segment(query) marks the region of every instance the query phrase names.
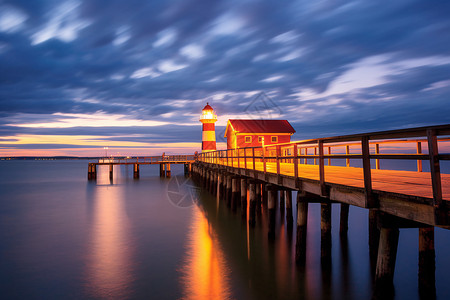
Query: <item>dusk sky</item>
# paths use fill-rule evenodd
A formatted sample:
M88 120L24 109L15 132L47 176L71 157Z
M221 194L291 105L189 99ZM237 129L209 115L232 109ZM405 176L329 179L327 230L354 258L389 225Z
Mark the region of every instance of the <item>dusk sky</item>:
M23 155L58 155L99 156L104 154L103 147L109 147L109 155L158 155L162 153L190 153L201 148L201 126L199 116L207 101L215 109L218 116L216 136L218 142L223 142L222 135L227 119L268 118L289 120L297 132L293 140L309 138L450 123L450 0L394 1L202 1L82 0L78 1L46 0L0 0L0 156Z

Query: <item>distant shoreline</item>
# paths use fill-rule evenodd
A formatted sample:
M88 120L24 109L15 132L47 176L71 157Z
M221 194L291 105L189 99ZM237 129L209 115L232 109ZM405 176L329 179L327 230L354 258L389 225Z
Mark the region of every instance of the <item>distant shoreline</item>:
M68 156L16 156L14 157L0 157L0 161L15 160L80 160L95 159L99 159L104 157L88 157ZM124 157L113 157L116 158L126 158Z

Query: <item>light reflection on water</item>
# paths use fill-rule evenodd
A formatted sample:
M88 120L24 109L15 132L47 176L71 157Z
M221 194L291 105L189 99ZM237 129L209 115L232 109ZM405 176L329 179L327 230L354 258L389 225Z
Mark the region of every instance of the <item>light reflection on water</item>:
M88 293L94 297L99 298L109 298L113 296L119 298L128 298L130 291L130 283L133 279L132 268L133 270L133 245L129 235L129 222L123 202L125 200L121 192L123 190L112 186L98 186L93 192L93 199L91 233L88 249L88 254L86 267L87 285Z
M181 280L183 288L183 299L230 299L230 285L229 281L230 273L222 250L214 230L198 207L192 208L192 221L189 230L186 248L186 257L181 268Z

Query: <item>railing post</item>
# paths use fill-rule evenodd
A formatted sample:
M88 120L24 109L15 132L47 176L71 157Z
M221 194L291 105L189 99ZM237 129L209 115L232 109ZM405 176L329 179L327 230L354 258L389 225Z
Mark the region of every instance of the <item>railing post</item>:
M329 146L328 149L328 155L331 155L331 146ZM328 166L331 166L331 158L328 158Z
M305 150L304 153L306 157L308 154L308 148L307 147L303 149ZM308 160L307 156L304 160L304 164L307 165L308 164L307 160Z
M327 193L325 183L324 163L324 153L323 140L318 140L319 163L319 176L320 180L321 196L327 196ZM314 147L316 153L317 151L315 146L315 148Z
M228 155L228 148L226 151L226 165L229 166Z
M278 144L276 147L276 153L277 169L277 175L280 175L280 160L279 155L280 157L280 147Z
M417 141L417 154L422 154L422 143L419 141ZM422 160L418 159L420 160L417 160L417 172L422 172Z
M371 171L370 160L370 159L369 136L363 136L361 140L362 159L363 163L364 186L366 198L365 208L372 208L376 207L376 204L374 200L372 189Z
M314 155L317 155L317 147L314 147ZM314 165L318 164L317 163L317 159L315 157L314 159Z
M350 153L350 146L348 145L346 145L346 155L349 155ZM349 167L350 165L350 159L348 158L346 158L346 166Z
M375 145L375 154L379 155L377 154L381 153L379 151L379 145L377 142ZM376 158L376 169L379 170L380 168L380 162L378 158Z
M247 148L242 149L244 150L244 168L247 169L247 161L246 154Z
M266 163L265 154L265 150L263 146L262 148L263 164L263 168L264 174L266 177Z
M294 161L293 159L294 171L295 183L295 187L298 188L298 152L298 148L297 144L294 144Z
M255 170L256 169L255 164L255 149L253 146L252 151L252 156L253 170Z
M240 150L241 149L237 148L237 154L238 168L240 168Z
M436 130L427 130L427 136L429 153L430 167L431 178L432 182L433 196L433 203L436 208L442 208L442 188L441 181L440 166L438 154L438 146L436 134Z

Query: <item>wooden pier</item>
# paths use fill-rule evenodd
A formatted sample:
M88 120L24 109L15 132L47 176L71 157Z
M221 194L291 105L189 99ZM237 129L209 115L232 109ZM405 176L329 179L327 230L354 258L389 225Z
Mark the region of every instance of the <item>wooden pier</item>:
M114 166L121 165L133 165L133 177L136 179L140 177L140 165L151 165L158 164L160 167L160 177L171 177L171 164L184 164L184 169L185 173L189 173L191 171L192 163L194 162L195 156L193 155L163 155L161 156L138 157L130 158L103 158L96 162L88 164L88 180L95 180L97 177L97 166L104 165L109 166L109 176L112 181L113 177L113 172Z
M193 166L193 173L209 191L223 199L234 210L238 200L246 205L249 194L249 224L255 224L255 208L263 201L267 202L269 217L269 238L274 238L274 221L276 202L280 201L280 208L292 208L292 191L297 191L297 237L296 260L299 265L305 264L306 254L306 228L309 202L321 202L321 254L323 267L331 263L331 203L341 204L340 235L345 238L347 234L349 205L369 209L369 244L371 260L375 275L375 298L388 296L393 293L393 280L399 232L399 228L419 227L419 281L420 293L432 298L435 294L434 271L434 225L450 230L450 174L441 174L439 162L450 160L450 125L417 128L315 139L267 146L213 151L199 154ZM417 168L413 171L401 171L387 168L383 163L388 160L413 160ZM286 222L292 223L292 212L286 211Z

